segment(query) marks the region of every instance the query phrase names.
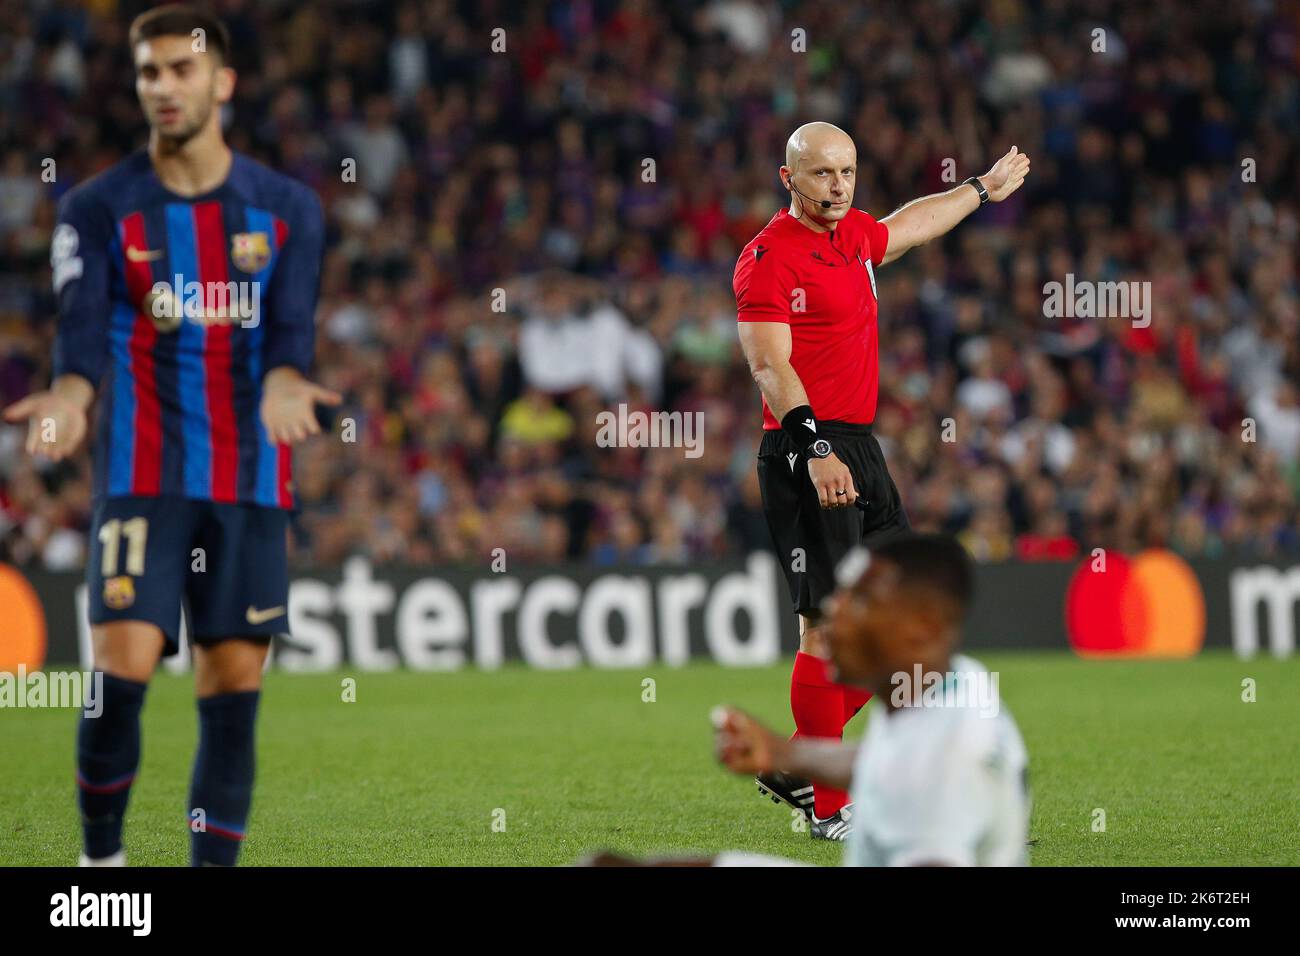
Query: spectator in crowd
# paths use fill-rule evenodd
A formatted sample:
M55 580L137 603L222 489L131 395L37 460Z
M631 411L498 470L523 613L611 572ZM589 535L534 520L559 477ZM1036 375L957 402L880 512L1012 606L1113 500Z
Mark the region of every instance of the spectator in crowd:
M749 0L525 4L224 2L239 80L225 124L231 144L307 182L320 194L330 226L319 317L319 380L348 395L331 432L299 452L295 561L332 566L355 554L377 562L482 563L502 547L517 561L682 564L768 547L752 475L758 410L737 343L729 280L739 248L784 201L771 161L792 128L812 118L838 123L861 142L857 200L879 218L905 198L942 189L1008 141L1035 156L1035 175L1019 194L880 276L881 401L876 426L915 528L956 533L978 560L1069 560L1094 548L1172 547L1187 555L1276 554L1300 550L1300 316L1296 270L1300 225L1300 22L1280 4L1163 3L815 4ZM139 1L77 4L0 0L0 402L7 404L48 381L53 310L48 261L55 206L63 193L144 143L123 33ZM89 510L86 455L49 467L16 453L17 430L0 428L0 560L62 568L84 562ZM687 459L680 448L603 448L595 442L597 414L627 408L703 413L703 455ZM1150 281L1151 322L1047 315L1043 285L1075 281ZM1107 50L1093 53L1084 23L1106 29ZM806 28L807 51L790 50L794 27ZM505 29L505 52L487 49L494 28Z

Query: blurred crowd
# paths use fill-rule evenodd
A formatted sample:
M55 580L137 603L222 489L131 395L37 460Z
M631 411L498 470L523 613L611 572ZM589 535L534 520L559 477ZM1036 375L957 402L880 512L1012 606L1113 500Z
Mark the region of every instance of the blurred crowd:
M860 149L856 205L881 218L906 201L982 172L1013 143L1033 158L1033 172L1020 192L879 272L881 392L876 428L914 526L955 531L979 560L1067 560L1097 548L1170 547L1188 555L1300 553L1300 316L1296 271L1300 197L1300 19L1275 3L909 0L873 4L592 0L529 3L227 0L212 5L231 28L239 85L224 122L230 144L309 183L322 196L330 229L318 315L318 380L347 394L330 431L296 452L295 561L330 566L355 553L383 562L482 563L500 547L511 561L635 564L706 560L770 547L753 466L761 428L759 397L738 346L731 278L738 251L786 200L776 175L790 131L813 118L842 125ZM54 317L47 256L56 203L65 190L144 144L125 33L139 3L0 0L0 403L47 383ZM21 430L0 426L0 560L62 568L84 562L90 503L87 453L54 468L21 455ZM1150 282L1150 321L1047 317L1044 284L1072 280ZM597 440L597 415L620 408L703 413L704 449L606 447Z

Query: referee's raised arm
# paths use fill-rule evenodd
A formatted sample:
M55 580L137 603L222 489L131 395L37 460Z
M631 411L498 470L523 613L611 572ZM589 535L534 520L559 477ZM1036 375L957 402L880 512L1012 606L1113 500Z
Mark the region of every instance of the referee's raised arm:
M1000 202L1015 192L1023 182L1030 169L1030 159L1013 145L984 176L969 178L951 190L918 198L904 205L880 221L889 228L889 249L881 264L892 262L908 250L945 234L967 216L987 202Z

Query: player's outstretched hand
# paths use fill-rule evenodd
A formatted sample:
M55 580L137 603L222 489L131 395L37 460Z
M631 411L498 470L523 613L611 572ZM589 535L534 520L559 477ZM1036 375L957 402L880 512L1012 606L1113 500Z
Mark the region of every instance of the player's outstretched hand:
M271 443L295 444L321 431L315 412L315 405L339 406L343 399L339 393L306 380L295 369L277 368L268 373L263 384L263 399L261 405L261 418Z
M16 424L26 419L29 424L26 446L27 453L41 456L53 461L62 460L75 452L84 438L87 428L87 416L84 404L73 398L53 390L31 393L4 410L4 417L7 422Z
M712 718L715 729L715 747L717 759L732 772L747 775L765 773L781 767L789 745L788 739L775 734L749 715L740 710L726 707L718 707L713 711Z
M1000 202L1013 194L1022 184L1030 169L1030 160L1027 155L1019 152L1017 147L1013 145L1007 154L1000 158L988 172L981 179L989 195L990 202Z

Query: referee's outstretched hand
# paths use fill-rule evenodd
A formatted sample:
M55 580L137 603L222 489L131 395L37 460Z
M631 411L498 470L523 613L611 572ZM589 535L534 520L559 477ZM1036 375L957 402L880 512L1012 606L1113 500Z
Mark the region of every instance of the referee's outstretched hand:
M858 497L849 468L833 453L825 459L811 458L808 463L809 475L817 491L820 503L823 508L850 507L854 505Z
M1028 156L1018 151L1018 147L1013 145L1009 151L1000 158L982 179L992 202L1001 202L1017 190L1022 184L1030 169L1030 160Z

